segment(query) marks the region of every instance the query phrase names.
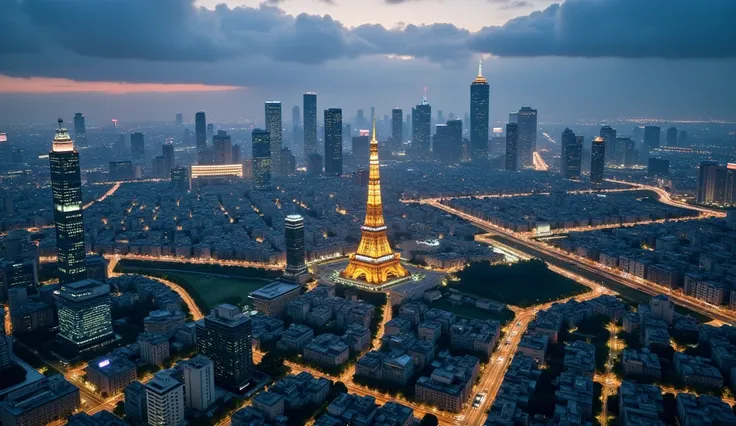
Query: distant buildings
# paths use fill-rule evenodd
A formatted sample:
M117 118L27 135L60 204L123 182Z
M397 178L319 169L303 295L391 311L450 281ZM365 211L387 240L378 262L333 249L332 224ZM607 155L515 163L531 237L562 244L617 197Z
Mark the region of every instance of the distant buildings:
M563 176L568 179L579 179L581 172L582 151L583 137L581 136L576 136L574 132L567 127L563 132L561 138L561 142L562 150L560 171Z
M306 92L303 96L303 107L304 143L304 156L306 160L313 154L318 154L317 139L317 97L316 93Z
M233 146L231 137L223 130L218 130L216 134L213 137L214 164L222 165L229 164L233 164Z
M324 161L325 176L341 176L343 171L342 144L343 144L342 127L343 122L342 117L342 109L336 108L331 108L324 111L325 134L324 139L325 150Z
M297 214L287 215L285 222L286 256L287 264L285 270L285 275L295 277L297 277L307 272L307 268L305 262L304 220L302 216Z
M596 137L592 144L591 159L590 182L599 184L603 182L605 165L606 141L603 137Z
M659 148L661 144L660 140L661 136L661 131L660 127L656 126L646 126L644 129L644 146L649 150L656 148Z
M265 106L265 115L266 129L269 133L270 137L271 171L272 177L279 177L281 174L281 160L282 136L282 110L281 101L266 101Z
M478 75L472 83L470 87L470 133L471 161L476 162L481 162L487 159L488 152L489 128L489 98L490 96L489 85L486 79L482 74L482 63L479 63Z
M86 129L85 118L83 114L78 112L74 116L74 122L75 138L78 144L82 146L87 146L86 137Z
M392 117L391 121L392 131L391 144L393 152L397 152L403 150L403 113L402 109L396 108L392 110Z
M80 351L106 343L114 337L111 314L111 306L109 285L92 280L83 280L62 286L56 298L59 326L58 338L64 343L70 345L73 350Z
M216 307L209 315L205 317L203 325L197 324L197 345L200 353L208 357L214 364L216 381L221 386L235 390L240 390L246 385L252 374L253 363L252 359L251 336L252 330L250 318L234 305L223 304Z
M133 160L143 160L145 153L145 143L144 134L140 132L135 132L130 135L130 147L131 155Z
M433 156L435 160L445 163L457 163L461 161L463 141L462 138L462 122L459 120L450 120L445 124L436 124L436 132L433 141ZM477 157L476 162L481 161L487 157L487 142L486 144L486 150L475 153Z
M270 133L266 130L258 129L254 129L252 133L253 180L255 188L259 190L267 190L271 188L271 180L272 174L271 164L272 160L271 155L271 150Z
M518 150L519 146L518 133L518 124L514 123L510 123L506 125L506 140L505 163L505 169L509 171L514 171L519 170L519 154Z
M81 172L80 173L79 155L66 129L62 127L62 120L59 118L59 127L56 132L53 142L52 150L49 154L56 235L58 266L60 282L64 284L81 280L87 278L85 259L84 225L82 211Z
M678 145L678 132L677 128L673 127L671 127L667 129L666 138L667 142L667 146L672 147L677 147Z
M605 160L605 165L610 165L615 164L615 157L617 134L616 130L611 127L606 125L601 128L599 136L604 139L605 146L605 150L604 154Z
M422 102L412 109L412 132L411 149L413 158L421 160L430 158L431 140L431 107L427 102L426 97L423 97Z
M205 113L203 112L197 112L195 115L195 128L196 148L198 152L205 150L207 146L207 127Z
M533 153L536 152L537 134L537 110L529 107L522 107L518 112L518 148L517 146L519 168L533 168Z

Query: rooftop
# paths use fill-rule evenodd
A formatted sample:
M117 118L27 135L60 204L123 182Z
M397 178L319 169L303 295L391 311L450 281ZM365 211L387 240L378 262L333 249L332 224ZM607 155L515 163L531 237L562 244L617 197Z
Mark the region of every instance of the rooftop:
M279 280L277 280L257 290L250 293L250 298L265 300L271 300L277 298L294 291L299 291L301 286L299 285Z

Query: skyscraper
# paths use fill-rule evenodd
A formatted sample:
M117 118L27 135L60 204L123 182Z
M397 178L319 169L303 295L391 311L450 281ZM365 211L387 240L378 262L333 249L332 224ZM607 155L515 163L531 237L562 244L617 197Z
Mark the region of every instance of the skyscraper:
M78 281L86 278L84 230L82 203L81 178L79 155L66 129L62 127L62 120L59 118L59 126L53 141L52 150L49 155L53 203L56 232L57 253L59 277L62 284Z
M699 164L696 202L704 204L722 204L725 199L725 191L727 172L726 166L720 166L718 162L714 161L704 161Z
M162 146L162 155L165 159L165 174L168 175L175 166L175 152L173 143L173 139L168 139Z
M97 346L111 341L114 337L111 314L110 286L94 280L84 279L84 280L62 285L56 297L56 302L58 314L59 330L58 337L62 343L78 351Z
M478 75L472 83L470 87L470 131L471 161L477 163L482 163L487 159L488 155L489 125L489 84L482 74L482 63L479 61Z
M320 176L323 172L323 157L317 153L313 153L308 156L307 162L307 174L310 176Z
M266 130L258 129L254 129L252 133L252 152L253 164L252 171L255 188L259 190L267 190L271 188L271 165L272 159L271 154L270 133Z
M604 178L605 158L606 143L603 137L600 136L595 138L592 145L591 154L590 179L591 183L602 183Z
M297 214L287 215L285 222L286 256L287 265L285 271L285 275L292 276L297 276L306 272L305 257L304 222L303 216Z
M352 151L353 159L356 165L361 166L367 166L369 161L370 145L371 138L368 134L352 137Z
M462 137L462 122L459 120L450 120L443 124L437 124L435 134L433 140L433 156L435 160L446 163L457 163L461 161L462 149L463 142Z
M185 424L185 411L184 384L172 376L170 370L157 372L153 379L144 385L146 390L146 401L148 425L154 426L177 425L181 425Z
M171 178L171 187L178 191L182 192L187 191L191 188L191 182L189 174L189 169L186 167L176 167L171 170L170 174Z
M281 162L280 158L282 145L282 109L280 101L266 101L265 106L265 114L266 130L270 133L271 167L271 171L272 177L277 177L281 175Z
M252 335L252 327L249 315L243 313L238 307L227 304L222 304L213 309L209 315L205 317L204 324L197 324L197 345L200 353L206 356L213 361L215 369L215 380L218 385L235 391L242 390L252 375L253 366L251 341Z
M732 207L736 207L736 163L728 163L726 167L726 176L724 200L724 204Z
M396 108L392 110L392 151L401 151L403 148L403 113L402 109Z
M144 134L140 132L135 132L130 135L131 153L132 159L139 160L144 158L145 150L145 145Z
M354 280L361 280L373 285L381 285L393 278L403 278L409 274L401 264L399 254L393 252L387 237L387 227L384 220L382 205L380 181L380 169L378 153L378 142L375 136L375 120L373 126L373 137L370 144L370 156L369 179L365 221L361 229L362 235L361 240L355 254L351 255L347 268L341 273L342 277Z
M233 159L232 157L233 149L231 137L223 130L218 130L216 135L213 136L214 164L224 165L225 164L233 164Z
M610 126L605 125L600 130L600 136L604 139L606 152L605 153L605 157L606 165L615 164L615 158L616 144L615 146L617 131Z
M561 174L567 179L579 179L581 171L582 152L583 136L576 136L574 132L567 127L562 134L561 139L562 150L561 161Z
M338 108L332 108L324 111L325 135L324 139L325 145L325 154L324 158L325 170L325 175L330 176L342 176L342 110Z
M688 135L687 131L683 130L679 130L678 141L678 146L685 147L687 146L688 142Z
M430 158L431 139L431 107L424 96L421 103L412 109L412 137L411 146L412 156L416 159L425 160Z
M656 126L646 126L644 129L644 143L645 147L649 149L649 150L660 147L660 143L661 131L660 127Z
M536 152L537 132L537 110L527 107L522 107L518 112L518 162L520 168L528 168L533 167L533 153Z
M85 118L82 113L75 113L74 118L75 139L80 146L86 146L86 129Z
M295 174L296 170L296 159L289 148L285 147L282 147L281 152L281 163L280 167L281 171L281 176L287 176Z
M207 145L207 127L206 120L204 112L197 112L195 115L195 127L196 147L197 151L201 151L205 149Z
M180 126L183 125L183 114L181 113L177 113L175 117L175 124L176 126Z
M505 170L515 171L518 170L519 163L518 152L518 123L508 123L506 126L506 141L505 164Z
M297 104L292 107L292 144L291 149L295 152L303 152L303 130L301 124L301 113L300 108Z
M212 361L205 356L201 355L196 355L188 360L179 362L177 365L181 367L183 375L185 388L185 406L200 412L206 411L215 401L215 388L214 365Z
M667 146L674 147L678 146L678 132L677 128L673 127L669 127L667 131Z
M303 95L303 112L304 116L303 120L304 132L304 155L306 159L312 154L318 154L317 143L317 97L316 93L308 92Z

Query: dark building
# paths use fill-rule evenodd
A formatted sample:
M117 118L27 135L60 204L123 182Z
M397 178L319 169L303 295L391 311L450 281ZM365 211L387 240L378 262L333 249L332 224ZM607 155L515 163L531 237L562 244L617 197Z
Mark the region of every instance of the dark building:
M605 154L606 144L604 138L600 137L595 138L592 144L591 152L590 181L593 183L602 183L604 178L605 158Z
M6 301L9 290L19 287L25 288L29 293L33 293L38 286L38 267L36 259L19 257L14 260L10 259L0 260L0 284L2 284L2 288L0 288L0 301Z
M450 120L443 124L436 124L436 132L433 141L433 155L435 160L447 163L457 163L461 161L463 143L462 136L462 122L459 120Z
M678 146L685 147L687 146L688 142L688 135L687 131L681 130L679 131L678 140Z
M84 280L62 285L56 297L59 328L58 339L64 344L70 346L77 351L81 351L92 348L111 341L114 337L111 314L110 286L94 280L84 279Z
M188 191L191 187L189 172L188 167L175 167L170 171L171 179L171 185L175 190L185 192L183 191Z
M308 92L303 95L303 116L304 138L304 157L308 159L311 154L318 154L317 141L317 97L316 93Z
M324 111L325 135L324 139L325 149L324 163L325 169L325 175L330 176L340 176L342 173L342 117L342 110L338 108L332 108Z
M165 160L164 169L165 175L168 175L175 166L175 152L173 142L173 140L169 140L162 145L162 155Z
M74 118L75 139L77 143L81 146L87 146L86 135L86 129L85 118L82 113L75 113Z
M13 148L12 150L11 159L12 163L19 164L25 163L24 162L24 150L19 148Z
M271 171L272 177L277 177L281 175L281 159L280 159L282 144L282 106L280 101L266 101L265 106L265 117L266 129L269 133L271 158Z
M281 149L280 161L281 159L280 172L281 176L288 176L296 174L296 159L289 148L283 146Z
M254 129L252 133L252 154L253 162L252 171L255 188L259 190L267 190L271 188L271 152L270 135L268 131L260 129Z
M627 168L631 168L637 164L637 151L635 147L635 142L630 138L616 138L616 149L615 153L616 157L616 165L622 165Z
M674 147L678 146L678 132L677 128L673 127L671 127L667 129L666 140L667 138L667 146Z
M482 64L479 63L478 75L471 85L470 90L470 131L471 161L483 163L488 158L489 124L489 98L490 94L488 81L482 75Z
M605 153L606 166L607 165L615 164L615 160L616 142L617 134L616 130L609 126L603 126L600 130L600 137L604 138L606 152Z
M651 177L661 177L669 175L669 171L670 161L665 159L653 158L649 158L648 162L647 175Z
M242 164L243 158L242 160L242 155L241 148L239 144L236 144L232 146L232 163L235 164Z
M698 183L696 201L703 204L715 204L719 205L725 203L725 198L727 174L727 170L726 166L721 166L717 161L705 161L700 163L698 174Z
M368 135L363 135L361 136L356 136L352 137L352 152L353 158L355 162L358 166L367 166L369 162L369 153L371 137Z
M145 147L144 134L140 132L135 132L131 134L130 140L131 154L133 160L139 160L144 158L145 151Z
M182 126L183 124L183 114L181 113L177 113L175 116L175 125L178 126Z
M649 149L649 150L660 147L661 129L657 126L646 126L644 129L644 143L645 147Z
M250 318L237 307L229 304L216 306L204 320L204 324L197 324L196 329L198 351L213 361L214 367L216 384L230 390L239 391L246 386L252 374L253 366L251 341L252 335L252 326Z
M724 204L732 207L736 206L736 164L732 163L729 163L726 168L726 178L725 187Z
M307 162L307 174L310 176L318 176L322 174L323 170L323 160L322 156L317 153L313 153L308 156Z
M195 115L195 129L196 147L197 151L201 151L205 149L207 145L207 127L206 120L204 112L197 112Z
M61 118L53 143L52 150L49 155L56 236L59 279L62 284L75 282L86 278L84 228L79 155L66 129L62 127Z
M90 279L98 281L105 281L108 277L108 264L106 260L102 255L98 254L94 254L87 257L86 262L88 277Z
M529 107L523 107L517 112L518 130L518 162L520 168L529 168L533 167L533 153L536 152L537 134L537 110Z
M518 170L519 165L518 150L518 124L514 123L508 123L506 126L506 141L505 164L505 169L508 170L514 171Z
M412 109L412 139L411 144L412 158L420 160L425 160L430 158L431 133L431 107L427 102L425 97L421 104Z
M297 276L306 272L307 270L305 263L305 249L304 226L304 220L302 216L297 214L287 215L285 222L286 258L287 263L285 271L285 275Z
M392 129L392 134L391 141L392 151L397 152L403 150L403 113L402 109L396 108L392 110L392 117L391 121Z
M560 170L562 175L567 179L579 179L581 172L582 153L583 137L575 135L573 131L567 128L563 132L561 138L562 151L561 158L561 165Z
M166 158L163 156L156 156L152 161L152 165L154 176L162 179L168 177L169 173L166 170Z
M213 136L213 148L214 164L220 165L233 164L233 160L232 156L233 150L232 142L231 138L226 131L218 130L216 135Z
M134 172L133 167L131 161L110 161L109 166L110 180L130 180L134 179Z

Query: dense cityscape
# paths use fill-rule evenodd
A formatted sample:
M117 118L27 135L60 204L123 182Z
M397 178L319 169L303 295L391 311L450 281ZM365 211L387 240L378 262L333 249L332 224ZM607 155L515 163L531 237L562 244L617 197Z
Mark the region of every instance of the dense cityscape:
M233 121L202 110L190 116L172 109L168 121L116 119L98 111L73 112L77 105L61 105L58 117L35 117L33 122L0 122L0 300L4 322L0 335L0 424L4 426L174 426L185 425L282 426L449 426L736 425L736 121L615 117L607 120L550 120L545 110L522 104L501 118L493 115L495 78L483 67L491 58L474 54L478 70L467 76L467 91L455 95L469 108L452 112L423 89L412 107L347 109L308 90L294 106L276 99L258 99L260 114Z

